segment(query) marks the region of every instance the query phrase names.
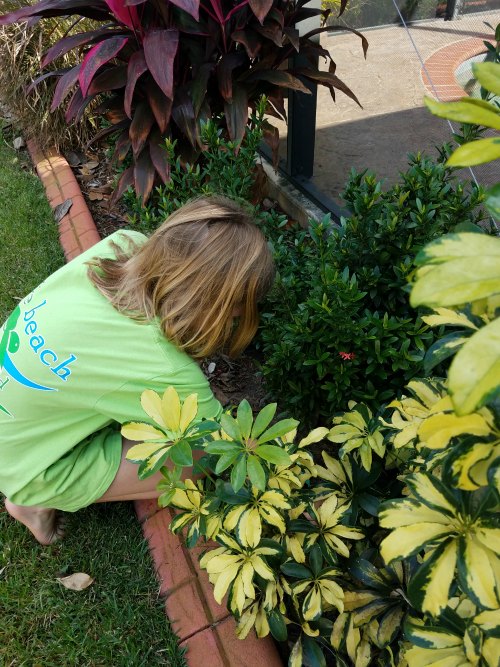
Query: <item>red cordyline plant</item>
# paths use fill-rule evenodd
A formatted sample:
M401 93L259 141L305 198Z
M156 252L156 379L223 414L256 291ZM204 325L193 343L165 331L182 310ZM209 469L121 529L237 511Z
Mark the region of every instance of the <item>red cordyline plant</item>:
M329 53L313 38L320 32L342 28L322 27L300 36L296 24L309 17L320 16L325 20L329 11L305 7L307 0L44 0L0 17L0 25L26 20L33 22L45 17L76 16L74 31L81 16L102 22L96 29L67 35L48 49L40 63L43 69L73 49L80 49L82 62L74 67L48 71L31 84L51 76L58 77L51 108L55 109L68 98L66 116L67 122L78 121L90 103L98 98L94 112L103 115L109 123L93 140L118 132L114 158L121 162L132 152L131 166L122 173L115 195L119 197L131 184L145 202L157 179L168 182L169 166L166 153L161 146L166 135L176 139L183 160L193 162L203 147L199 130L201 121L216 117L226 127L229 138L238 146L244 135L249 113L263 93L268 99L268 115L286 120L284 97L288 89L309 93L308 82L328 86L334 99L337 88L358 102L354 94L335 74L335 64ZM267 123L266 138L277 157L278 130ZM318 56L330 63L328 71L318 70ZM301 53L301 67L293 67L291 57ZM364 53L368 46L365 38L361 36ZM342 12L349 0L341 0Z

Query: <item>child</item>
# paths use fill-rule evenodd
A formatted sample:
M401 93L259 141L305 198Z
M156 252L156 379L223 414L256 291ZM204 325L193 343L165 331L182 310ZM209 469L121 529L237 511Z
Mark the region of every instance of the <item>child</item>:
M271 287L274 273L272 257L262 234L245 211L229 200L213 197L195 200L173 213L149 239L135 231L116 232L50 276L18 305L0 331L0 490L6 497L6 510L27 527L41 544L50 544L62 535L62 521L56 509L73 512L94 502L155 498L160 473L139 481L136 466L124 458L132 443L121 437L120 424L127 420L144 420L139 397L147 387L161 393L169 386L174 386L182 399L192 393L198 394L199 418L217 418L222 411L196 361L223 349L236 356L249 344L258 326L257 303Z

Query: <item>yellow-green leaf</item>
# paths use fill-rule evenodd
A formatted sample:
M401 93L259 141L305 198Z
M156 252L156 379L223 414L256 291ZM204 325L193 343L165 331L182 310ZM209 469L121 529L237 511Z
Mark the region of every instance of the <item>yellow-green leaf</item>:
M327 437L331 442L338 443L342 443L348 440L354 436L360 436L360 429L356 426L349 424L342 424L333 427L328 433Z
M334 623L330 639L330 642L333 648L338 651L339 650L346 632L350 618L349 614L345 613L341 613L337 618Z
M415 523L437 523L446 526L450 526L450 519L449 515L428 507L412 499L406 498L388 502L381 506L379 513L379 517L380 525L385 528L397 528L414 524Z
M126 459L131 461L138 462L145 460L151 456L155 453L159 451L164 452L167 448L164 447L164 445L157 443L141 443L130 448L127 452Z
M166 441L166 437L164 433L152 426L148 424L140 422L130 422L122 426L121 433L126 439L137 441Z
M444 510L455 516L456 510L440 489L437 480L425 474L417 473L407 477L407 482L414 493L420 500L430 506L439 510Z
M319 427L314 429L305 437L299 442L299 448L303 448L313 443L323 440L327 435L330 430L324 427Z
M473 166L487 162L493 161L500 158L500 138L486 138L473 141L464 144L457 148L447 161L447 166L458 167L462 167Z
M491 609L497 608L500 604L500 601L495 591L496 585L496 580L494 567L498 572L498 556L488 549L484 547L481 543L474 535L469 533L464 537L459 554L459 573L461 576L462 584L473 599L475 598L484 608Z
M237 533L241 542L245 546L256 547L259 543L261 538L262 528L261 518L258 509L252 508L243 512L237 527Z
M473 73L475 77L484 88L496 95L500 95L500 66L498 63L488 62L483 62L481 63L473 63L472 66Z
M418 435L421 441L430 449L441 449L447 446L452 438L462 434L466 434L482 436L490 434L491 429L485 420L481 415L476 413L460 417L452 413L453 414L439 414L433 415L423 422L418 431Z
M357 648L356 653L355 667L366 667L370 664L371 658L371 651L370 642L365 639L362 639L359 644Z
M466 327L477 330L477 326L469 319L465 313L458 312L454 310L446 308L436 308L433 315L422 316L422 320L432 327L437 326L445 325Z
M431 408L441 397L441 393L437 387L428 380L413 380L408 383L407 388L415 394L418 398L427 408ZM404 405L408 404L414 407L418 410L422 406L414 405L413 404L410 399L405 399Z
M404 657L407 661L408 667L473 667L466 659L466 658L461 646L451 648L437 649L429 649L418 647L413 647L404 653Z
M424 305L431 307L459 305L486 297L493 293L500 291L500 274L499 259L495 254L477 258L472 262L468 257L457 258L432 267L424 276L417 272L417 278L411 293L411 303L414 307Z
M305 597L302 608L304 619L308 621L313 620L320 616L322 611L321 600L321 595L319 590L314 586L313 586L309 593Z
M162 399L154 390L145 390L141 395L141 405L144 411L156 422L162 427L166 427L162 413Z
M218 576L213 592L215 600L220 604L221 604L229 586L238 575L240 568L240 562L226 567Z
M185 399L181 409L180 420L180 431L183 433L189 426L196 416L198 409L197 394L191 394Z
M487 473L489 467L495 458L500 455L500 445L495 446L491 443L477 442L468 446L459 454L453 460L451 467L452 475L457 478L455 485L460 489L468 491L472 491L488 484Z
M442 236L428 244L419 252L415 260L417 265L432 263L433 264L445 262L454 259L468 257L475 261L478 258L485 256L495 256L500 258L500 239L487 235L465 232L443 235Z
M434 523L415 523L411 525L398 528L392 531L382 542L380 546L380 552L385 562L389 563L393 560L405 558L422 549L426 545L448 535L453 528Z
M237 626L236 633L239 639L245 639L248 635L251 629L254 625L256 620L258 608L258 604L254 602L250 607L246 609L237 622Z
M498 657L500 654L500 639L495 637L487 637L484 642L482 648L482 656L484 659L487 667L498 667Z
M414 578L414 588L420 588L414 593L418 598L422 611L427 612L436 617L444 610L448 603L450 587L454 579L457 556L457 540L451 540L436 558L430 557L421 567L422 572L419 571Z
M180 427L180 421L181 409L179 396L174 387L170 386L164 393L162 399L162 414L168 429L174 432L178 432Z
M303 654L301 636L299 638L296 642L293 647L289 658L288 667L303 667Z
M500 317L475 333L459 351L452 362L449 372L449 389L456 412L460 415L469 414L489 400L493 399L500 391ZM498 272L500 276L500 266Z
M468 98L464 98L460 101L456 102L443 103L437 102L429 97L425 97L425 104L433 114L439 117L444 118L463 123L482 125L496 129L500 129L500 116L492 105L491 110L469 103Z
M392 642L395 637L400 631L402 619L406 611L400 607L395 607L387 612L380 620L377 632L377 646L381 648Z
M500 554L500 528L489 528L484 526L476 527L475 533L477 538L483 545L497 554ZM499 563L500 566L500 560Z

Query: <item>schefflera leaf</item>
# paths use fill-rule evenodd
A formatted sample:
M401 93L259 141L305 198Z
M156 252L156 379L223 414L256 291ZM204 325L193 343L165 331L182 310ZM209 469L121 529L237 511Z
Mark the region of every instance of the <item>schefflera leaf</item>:
M411 492L411 497L388 501L382 504L379 514L380 527L393 529L381 543L380 552L386 562L404 559L425 551L427 556L409 583L409 592L414 604L425 612L438 616L448 604L449 594L456 567L461 588L477 604L486 609L495 609L500 603L500 595L497 579L500 568L500 529L490 521L464 512L464 505L459 493L453 494L435 477L421 472L405 478Z
M418 268L410 300L414 307L423 305L434 308L455 306L488 298L500 293L500 239L480 234L462 233L444 236L425 247L416 258ZM496 318L475 332L463 345L455 357L450 368L448 384L454 407L458 415L466 415L497 397L500 391L500 319Z
M151 390L145 390L141 396L141 406L148 416L155 422L156 426L145 422L134 421L124 423L121 431L123 436L130 440L143 441L129 449L126 456L127 460L141 464L138 473L141 479L153 474L162 466L166 458L170 457L174 464L180 466L189 466L193 464L191 444L203 437L200 428L196 429L194 424L198 411L197 394L190 394L182 403L175 387L169 386L162 396ZM208 426L207 433L215 429L217 425L211 422L205 422Z

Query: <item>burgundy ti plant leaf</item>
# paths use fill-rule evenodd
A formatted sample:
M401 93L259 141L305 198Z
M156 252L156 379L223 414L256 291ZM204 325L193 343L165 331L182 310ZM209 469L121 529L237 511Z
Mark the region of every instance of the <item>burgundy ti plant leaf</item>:
M23 21L35 21L49 17L87 17L103 23L92 30L79 33L77 19L73 31L51 46L42 59L41 68L53 68L36 79L31 86L48 77L57 77L51 109L65 103L67 122L77 122L94 99L91 112L108 120L108 125L94 136L94 140L111 135L116 137L115 160L122 161L130 157L133 165L124 171L115 192L115 200L130 186L146 201L155 183L169 179L168 161L162 147L167 136L176 141L181 160L192 162L204 148L200 138L200 123L208 118L216 119L222 130L238 146L244 136L249 114L263 94L268 98L268 115L287 121L284 98L289 89L307 95L316 84L326 86L334 96L337 90L359 103L355 95L339 76L330 53L314 39L317 34L337 28L322 26L301 37L295 25L306 18L318 17L324 22L330 11L305 6L305 0L141 0L42 0L0 17L0 25ZM277 161L279 134L269 122L264 135ZM80 57L80 64L70 69L58 66L58 59L74 50ZM320 70L317 64L320 58L326 59L329 71ZM292 57L301 54L300 68L295 68ZM366 56L367 41L361 34L360 38ZM341 14L348 3L342 0L339 9Z

